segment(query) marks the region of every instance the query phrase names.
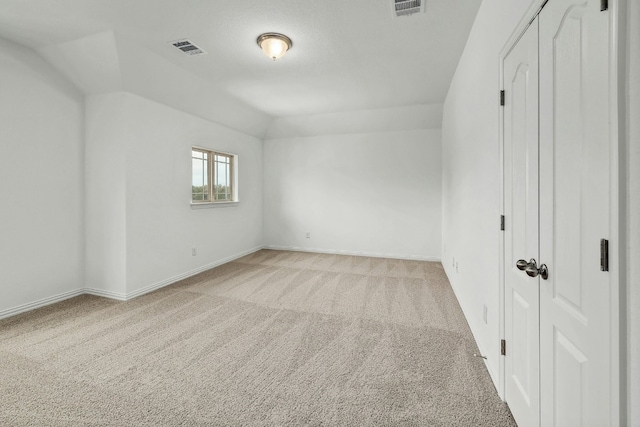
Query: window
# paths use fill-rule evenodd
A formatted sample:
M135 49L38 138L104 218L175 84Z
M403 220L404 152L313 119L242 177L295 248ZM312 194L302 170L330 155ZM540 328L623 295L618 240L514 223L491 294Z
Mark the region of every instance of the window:
M237 156L232 154L218 152L200 148L192 147L192 203L237 202L237 190L235 170L237 163Z

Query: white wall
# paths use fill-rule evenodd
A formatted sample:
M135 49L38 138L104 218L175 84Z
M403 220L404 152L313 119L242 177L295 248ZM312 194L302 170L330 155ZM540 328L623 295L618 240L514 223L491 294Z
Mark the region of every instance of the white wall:
M122 92L108 94L87 96L86 101L85 185L85 274L86 286L106 296L122 298L126 295L126 195L127 188L126 149L130 143L127 128L126 94Z
M499 226L500 204L499 113L498 97L499 91L499 54L531 3L531 0L483 0L454 77L444 106L443 135L443 264L476 339L481 352L488 357L487 365L494 380L498 379L499 359ZM488 322L483 322L483 307L488 306ZM453 267L454 257L458 268Z
M292 136L266 140L264 144L264 211L265 243L272 247L405 258L440 259L441 171L441 134L439 129L380 130L379 111L332 114L333 122L317 115L313 120L306 116L288 119L286 126L278 125L278 133L282 135L285 129L304 135L318 133L321 128L316 123L325 123L324 130L327 134L311 136ZM339 134L335 131L348 129L354 132ZM353 125L353 117L358 117L359 126ZM365 132L366 128L378 129L376 132ZM312 233L307 240L306 232Z
M627 0L627 21L626 46L628 58L626 73L626 86L628 90L628 95L626 99L627 144L626 151L627 189L627 239L628 251L626 259L627 263L627 277L628 343L629 349L627 356L629 361L627 378L629 379L627 404L628 408L628 424L632 426L640 426L640 267L639 261L640 257L640 38L640 2L633 0Z
M7 315L9 309L82 289L83 274L83 96L55 70L31 50L0 39L0 298L0 314Z
M256 249L262 245L262 143L258 139L129 93L120 93L91 96L87 104L87 132L89 136L87 152L87 260L97 260L87 262L87 285L93 292L118 297L128 297ZM191 189L191 148L192 144L239 155L239 202L237 206L193 210L190 205ZM96 184L96 189L89 190L89 183ZM195 246L198 255L191 256ZM101 190L107 190L103 198Z
M255 250L262 245L262 143L259 139L145 99L135 95L127 94L127 107L131 143L127 151L127 292L131 293L169 278ZM205 209L191 209L191 145L238 154L238 187L240 203L236 206ZM192 256L192 247L197 248L197 256Z

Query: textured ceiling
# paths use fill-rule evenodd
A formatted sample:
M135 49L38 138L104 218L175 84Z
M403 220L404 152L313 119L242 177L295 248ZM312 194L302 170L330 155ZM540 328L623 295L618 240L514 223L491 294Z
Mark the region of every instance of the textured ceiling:
M426 13L400 18L393 17L391 0L243 0L0 0L0 36L37 49L70 41L108 30L121 34L203 79L220 90L271 116L282 116L439 103L443 102L481 0L427 0ZM281 32L293 39L293 48L283 59L272 63L257 47L255 40L261 32ZM184 55L166 42L188 38L207 51L208 55L191 57Z

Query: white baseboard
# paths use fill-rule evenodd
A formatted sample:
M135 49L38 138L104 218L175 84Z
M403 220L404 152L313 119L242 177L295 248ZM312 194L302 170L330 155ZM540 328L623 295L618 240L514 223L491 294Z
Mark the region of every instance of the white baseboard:
M85 293L83 289L78 289L59 294L57 295L41 299L36 301L0 311L0 319L10 317L22 313L33 310L69 299L81 295Z
M483 342L478 339L479 334L477 322L471 321L472 320L469 315L471 312L462 301L464 301L460 298L459 291L455 284L451 279L450 275L447 272L447 266L444 269L457 301L460 306L471 331L475 342L481 355L483 355L488 358L484 360L485 365L496 390L499 390L499 376L493 365L489 363L489 358L494 358L497 352L495 351L491 351L483 346ZM496 349L497 347L498 343L496 343Z
M90 295L102 297L122 301L127 301L127 295L123 293L115 292L92 288L84 288L84 293Z
M84 294L92 295L122 301L126 301L172 284L205 271L254 253L262 249L268 249L330 254L360 256L383 258L413 260L440 262L440 258L408 255L337 250L330 250L310 248L290 247L269 245L267 246L259 246L208 264L139 289L128 293L121 293L92 288L84 288L63 293L55 296L49 297L30 303L25 304L12 308L0 311L0 319L12 316L72 298Z
M262 246L258 246L253 248L200 267L153 284L144 287L126 294L123 300L129 300L177 282L205 271L219 266L256 252L264 248Z
M36 301L0 311L0 319L9 317L59 302L78 296L85 294L97 296L122 301L126 301L192 276L250 254L262 249L262 245L234 255L214 262L162 281L147 286L135 291L126 294L117 292L108 291L92 288L84 288L71 291Z
M341 255L362 256L366 257L385 258L394 259L413 260L437 262L441 262L440 258L434 257L429 257L413 255L408 255L384 253L380 253L357 251L309 248L287 246L269 245L265 245L264 249L302 252L319 253Z

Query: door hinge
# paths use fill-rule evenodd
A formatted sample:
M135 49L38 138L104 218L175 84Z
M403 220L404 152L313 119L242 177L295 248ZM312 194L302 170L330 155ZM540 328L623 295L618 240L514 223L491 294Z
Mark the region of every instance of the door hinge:
M601 271L609 271L609 257L608 240L606 239L601 239L600 246L600 264Z
M502 339L501 342L500 347L501 355L505 356L506 354L506 340Z
M500 106L504 106L505 104L505 92L506 91L502 90L500 92Z
M608 10L608 0L601 0L601 11L605 11Z
M503 231L505 230L505 217L506 216L502 215L500 217L500 230Z

